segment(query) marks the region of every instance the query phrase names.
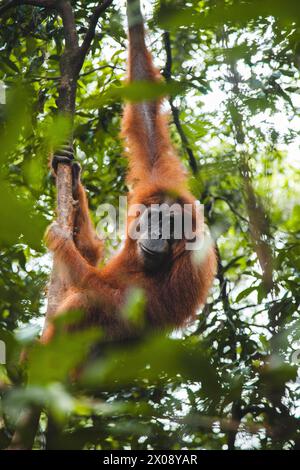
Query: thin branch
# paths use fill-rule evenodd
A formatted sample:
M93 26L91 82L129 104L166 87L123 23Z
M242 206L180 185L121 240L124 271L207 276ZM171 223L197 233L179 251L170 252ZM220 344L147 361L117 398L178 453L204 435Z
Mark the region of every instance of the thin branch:
M189 163L192 170L193 174L196 174L198 170L198 167L196 159L187 139L180 121L178 108L173 104L173 100L170 100L171 112L172 112L173 120L177 130L182 142L182 144L187 154L189 159Z
M87 76L98 71L100 71L106 68L111 68L109 69L115 70L119 68L120 70L124 70L115 65L105 64L107 65L100 66L93 69L80 74L79 77L82 77Z
M241 406L241 401L242 400L238 399L232 403L231 416L232 414L232 425L231 429L228 430L227 434L227 438L228 450L235 450L235 442L238 431L241 421L242 417Z
M223 272L225 272L229 269L234 265L235 265L236 262L241 259L244 258L244 255L238 255L229 262L228 262L226 266L223 267Z
M105 0L97 6L94 10L89 20L89 23L87 31L79 50L79 63L82 64L92 42L95 36L96 27L101 14L105 12L108 7L112 4L113 0Z
M59 0L57 7L62 19L63 23L63 27L66 44L66 49L77 49L79 45L78 42L78 38L77 34L74 13L70 1L66 0Z
M125 70L120 67L119 67L112 65L108 64L106 65L100 66L93 69L87 71L83 73L79 74L79 78L84 77L107 68L114 70L118 69L123 71ZM31 83L38 81L38 82L43 81L56 81L61 80L61 76L36 76L27 81Z
M245 321L242 321L243 324L246 329L246 327L250 328L253 327L257 328L261 328L265 329L271 333L272 333L272 329L267 325L262 325L254 323L249 323Z
M172 74L172 63L173 63L172 59L172 55L170 39L170 33L166 31L166 32L163 33L163 40L165 48L166 54L166 61L163 73L163 75L167 81L171 80Z
M229 200L222 196L213 196L213 199L216 201L221 200L219 201L224 201L228 206L233 213L239 218L248 224L249 224L249 220L239 213L233 206Z
M178 108L175 106L172 97L169 100L174 123L181 140L183 146L187 154L189 159L189 163L193 173L196 174L198 170L197 162L191 147L190 147L188 139L184 132L183 128L180 121L180 114ZM171 80L172 76L172 55L170 39L170 32L164 32L163 37L166 53L166 62L163 74L167 82Z
M36 407L32 407L27 409L22 412L18 420L17 427L14 434L11 442L7 450L31 450L32 448L39 424L41 410L38 406Z

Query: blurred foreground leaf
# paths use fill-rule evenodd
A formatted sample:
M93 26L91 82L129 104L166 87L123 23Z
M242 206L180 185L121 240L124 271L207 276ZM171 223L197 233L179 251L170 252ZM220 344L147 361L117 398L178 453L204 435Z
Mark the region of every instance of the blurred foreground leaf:
M209 356L201 346L201 343L191 341L185 342L181 340L171 339L164 336L152 336L139 345L130 347L115 351L112 350L105 360L96 361L83 375L82 382L90 386L99 386L111 389L117 389L123 386L133 385L135 382L142 383L146 383L159 382L167 377L171 380L179 375L182 380L201 382L203 390L211 397L216 398L220 392L220 386L216 372L210 361Z

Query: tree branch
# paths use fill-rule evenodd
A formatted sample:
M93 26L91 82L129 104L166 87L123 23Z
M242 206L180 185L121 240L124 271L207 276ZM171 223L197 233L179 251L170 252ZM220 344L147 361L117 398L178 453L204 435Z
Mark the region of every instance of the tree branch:
M70 133L68 137L69 145L73 147L73 122L75 110L75 105L78 74L78 70L76 64L76 57L79 47L74 14L70 0L58 0L57 8L63 22L63 28L65 40L65 49L60 59L60 63L61 77L58 89L59 95L57 102L57 106L60 114L65 116L70 120L71 128ZM57 190L57 214L59 225L72 237L73 231L74 208L72 194L72 176L70 167L59 163L57 170L56 182ZM67 287L62 276L59 275L58 262L54 254L53 264L48 293L48 303L46 317L46 324L56 310Z
M82 43L80 47L78 59L79 60L80 68L92 42L95 36L95 32L98 21L101 14L105 12L108 7L112 4L113 0L105 0L99 4L94 10L91 16L90 16L88 28Z
M166 61L163 73L163 75L167 81L171 80L172 72L172 54L170 40L170 33L166 31L163 34L163 40L165 48L166 54Z
M83 73L79 74L79 77L84 77L106 68L109 68L113 70L118 69L123 71L125 70L120 67L114 66L115 65L105 64L107 65L100 66L93 69L87 71ZM28 80L29 84L30 83L45 81L57 81L61 79L61 76L56 75L58 76L36 76L31 79Z
M224 201L228 206L233 213L240 219L249 224L249 220L238 212L233 206L229 200L224 197L220 196L213 196L213 199L216 201L221 200L219 201Z
M79 45L74 13L70 0L12 0L0 9L2 12L13 6L26 4L51 8L55 7L62 19L65 42L65 49L60 58L60 81L58 89L59 96L57 102L58 112L71 120L71 129L68 140L71 147L73 144L73 119L74 119L77 82L82 65L89 47L93 39L98 19L102 12L111 4L113 0L106 0L96 7L89 21L89 27L81 47ZM74 214L74 203L72 195L72 176L70 166L59 164L57 170L56 184L57 188L57 221L67 234L73 236ZM11 449L22 448L31 449L38 425L41 409L30 408L19 421L11 445ZM59 269L57 256L54 256L53 265L48 292L48 302L45 323L45 328L48 322L56 311L64 293L68 286Z
M193 173L196 174L198 170L197 162L192 149L189 144L189 142L181 124L179 114L179 109L175 106L172 97L169 100L174 123L181 140L183 147L188 155L189 163ZM166 53L166 62L163 74L167 82L171 80L172 76L172 55L170 39L170 32L164 32L163 37Z
M75 108L75 103L77 83L77 77L74 61L75 56L78 50L78 40L73 10L69 0L59 0L56 3L57 9L62 18L65 41L65 49L60 59L61 78L58 90L59 96L57 103L59 113L69 118L71 122L71 131L68 139L71 147L73 143L73 136L72 127ZM57 217L60 225L66 233L72 236L73 232L74 208L72 193L72 175L70 166L59 164L57 170L56 182L57 190ZM40 414L42 410L38 407L31 407L19 420L11 444L10 449L31 449L32 447L39 423ZM52 271L49 284L48 295L48 303L45 321L44 332L50 319L56 311L64 293L68 287L65 280L60 271L57 256L54 255Z
M78 48L78 38L77 34L74 13L71 4L69 0L58 0L57 8L61 16L63 23L63 27L65 40L67 49L74 49Z

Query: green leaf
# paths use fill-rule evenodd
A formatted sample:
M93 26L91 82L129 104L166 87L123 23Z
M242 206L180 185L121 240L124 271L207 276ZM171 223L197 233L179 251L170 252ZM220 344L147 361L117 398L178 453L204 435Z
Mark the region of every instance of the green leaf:
M70 373L74 371L75 367L84 361L93 344L101 337L101 331L94 329L69 333L59 332L50 343L46 345L38 343L32 346L28 354L28 383L31 385L44 385L53 382L61 382L65 381Z
M235 302L238 303L238 302L246 297L254 291L258 289L258 287L256 286L253 286L249 287L240 292L236 298Z
M30 246L35 249L40 251L43 235L48 222L44 216L36 211L35 207L35 203L30 197L24 198L16 193L6 182L0 180L2 195L0 199L0 248L6 247L10 245L18 242L22 239Z
M157 100L158 99L168 95L173 96L183 93L183 92L186 87L186 83L175 82L167 83L161 82L155 83L147 81L138 81L122 86L111 86L102 96L98 94L90 97L84 102L84 107L88 109L97 108L101 108L104 104L122 99L128 100L133 102Z
M16 63L11 60L7 57L3 56L3 53L0 58L0 67L2 66L3 68L3 65L8 67L8 71L12 71L18 73L20 72L18 67Z

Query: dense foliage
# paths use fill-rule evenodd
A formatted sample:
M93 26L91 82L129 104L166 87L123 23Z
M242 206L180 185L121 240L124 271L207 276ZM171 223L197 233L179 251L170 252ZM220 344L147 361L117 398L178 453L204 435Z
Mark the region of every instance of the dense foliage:
M299 89L300 47L299 2L272 0L163 0L154 4L146 2L150 44L157 63L169 83L169 105L172 135L183 163L191 172L190 184L194 193L205 206L206 217L215 237L220 260L216 281L210 297L196 324L181 333L148 338L139 343L103 348L101 356L88 364L79 384L74 384L67 371L83 361L89 348L99 337L97 330L69 335L62 333L47 348L36 343L45 310L45 289L52 262L42 242L44 228L54 216L55 197L53 181L48 172L48 150L64 139L67 123L57 116L56 102L60 55L64 46L61 20L53 11L24 4L7 10L0 16L0 79L5 86L6 103L0 104L0 185L0 339L6 343L7 364L0 366L0 447L6 448L21 409L29 404L43 405L54 422L54 447L98 449L279 449L300 448L298 356L300 325L299 320L300 242ZM75 142L93 214L100 203L118 204L118 196L125 193L126 159L122 157L119 130L123 96L138 97L146 90L129 89L121 85L125 75L126 39L123 2L115 1L99 20L96 36L79 77L75 121ZM89 0L72 0L79 36L85 32L89 10L96 3ZM26 375L18 365L19 351L25 343L30 345ZM34 447L44 448L47 417L44 413ZM133 296L127 310L138 311L142 300ZM146 89L150 97L160 90ZM107 241L108 254L115 244Z

